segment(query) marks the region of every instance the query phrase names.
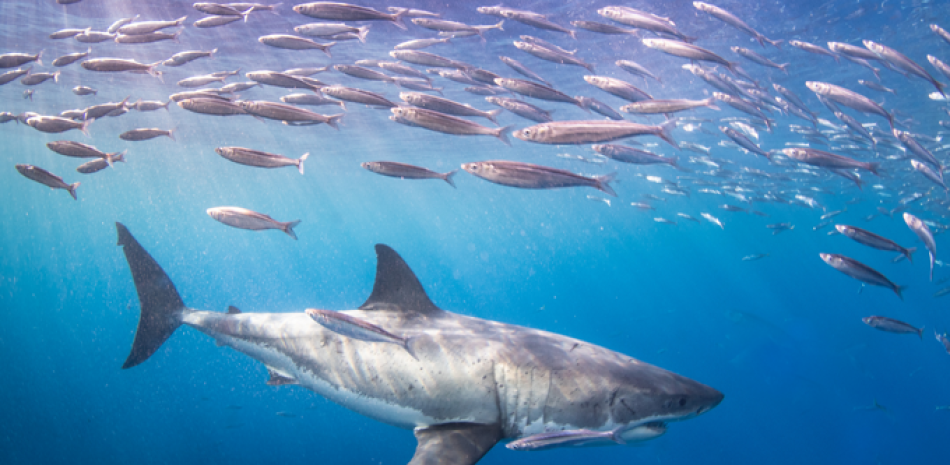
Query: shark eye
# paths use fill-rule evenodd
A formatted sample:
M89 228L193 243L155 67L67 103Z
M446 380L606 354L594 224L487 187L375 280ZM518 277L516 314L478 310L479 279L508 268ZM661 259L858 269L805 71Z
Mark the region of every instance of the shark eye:
M679 406L682 407L686 405L687 401L687 400L685 397L681 397L679 400Z

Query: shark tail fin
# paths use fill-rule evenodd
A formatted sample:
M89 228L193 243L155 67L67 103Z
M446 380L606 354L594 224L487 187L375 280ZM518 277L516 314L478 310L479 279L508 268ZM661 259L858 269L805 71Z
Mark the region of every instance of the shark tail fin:
M122 246L131 271L140 302L141 312L131 351L122 368L125 369L133 367L147 360L171 335L179 327L186 308L173 283L161 267L131 234L123 224L117 222L118 245Z

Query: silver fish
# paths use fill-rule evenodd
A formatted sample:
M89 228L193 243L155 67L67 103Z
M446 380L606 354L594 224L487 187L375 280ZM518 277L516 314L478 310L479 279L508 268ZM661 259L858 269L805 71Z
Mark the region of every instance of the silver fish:
M32 180L45 185L54 189L64 189L77 201L76 189L81 183L66 184L62 178L51 173L41 168L32 165L22 164L18 164L14 166L20 174Z
M134 44L151 43L166 40L172 40L177 43L179 37L185 29L181 29L173 33L153 32L145 34L128 35L118 34L114 39L115 42L121 44Z
M175 129L165 130L157 128L140 128L127 131L119 135L120 139L128 141L140 141L149 140L161 136L165 136L175 141L174 133Z
M695 8L710 15L743 32L753 37L763 46L767 43L778 48L782 40L774 41L769 39L755 30L746 23L731 13L714 5L694 0L693 4Z
M922 328L917 328L905 322L881 316L870 316L861 319L864 323L876 329L893 333L902 334L917 334L922 341Z
M240 16L210 16L199 20L194 23L194 26L198 28L214 28L242 20Z
M88 136L88 127L95 119L89 119L82 122L78 122L65 118L53 116L33 116L26 119L25 124L42 132L51 133L59 133L74 129L78 129L84 134Z
M577 99L584 107L593 111L610 119L618 121L624 120L624 117L608 105L605 103L590 97L578 96Z
M206 210L206 213L214 219L224 224L237 228L255 231L273 229L281 230L294 239L298 240L293 228L300 224L300 220L285 222L279 222L267 215L238 207L214 207Z
M940 186L945 190L945 193L950 193L950 189L945 183L942 176L933 171L930 167L916 160L912 159L911 162L912 167L918 172L924 175L927 179Z
M361 167L378 174L403 179L439 179L443 180L454 188L456 187L452 178L457 173L457 169L446 173L440 173L432 171L422 167L402 163L385 161L361 162Z
M630 60L618 60L614 63L619 67L632 74L639 75L652 78L659 82L662 82L660 78L655 75L651 72L644 66Z
M110 160L103 158L98 158L82 164L77 167L76 171L83 174L91 174L102 170L110 166ZM116 155L111 161L112 163L117 162L125 162L125 153L123 152Z
M664 157L651 152L623 145L607 144L595 144L591 148L598 153L612 159L625 163L644 165L657 164L667 164L675 168L678 168L677 159Z
M327 105L337 105L344 109L345 109L345 102L328 98L321 95L313 94L305 94L300 93L296 94L292 94L281 97L280 100L286 103L298 105L320 106Z
M631 35L636 37L640 37L638 29L631 29L623 28L607 24L590 21L571 21L570 25L593 32L610 35Z
M903 286L899 286L887 279L884 275L862 263L848 257L842 255L836 254L821 253L820 256L823 261L837 270L847 275L864 283L889 288L903 300L902 294Z
M524 51L541 59L555 63L573 65L584 67L591 72L594 72L594 66L570 54L563 53L541 46L527 42L515 41L514 44L518 49Z
M498 85L512 91L523 95L544 100L571 103L586 109L579 100L547 86L533 82L520 79L504 78L499 78L494 81Z
M600 9L596 12L604 17L619 23L660 34L672 35L685 42L691 42L696 40L696 38L687 36L676 29L672 22L666 19L624 6L610 6Z
M177 104L182 108L197 113L207 114L220 116L243 115L248 113L239 105L229 101L206 97L198 97L196 98L188 98L177 101Z
M52 63L53 66L60 67L66 66L75 62L81 59L88 57L92 50L90 46L86 52L82 52L69 54L56 58Z
M922 78L932 84L942 95L946 96L944 93L944 85L935 79L922 67L903 54L889 47L874 42L869 40L864 40L862 43L870 50L883 60L891 65L896 69L903 71L908 74L912 74Z
M139 35L152 33L167 28L181 26L187 18L186 15L175 20L169 21L150 21L136 22L122 26L116 30L119 34L128 35Z
M527 67L518 61L509 57L505 56L499 56L500 60L520 74L531 79L550 85L550 84L536 73L527 68Z
M435 111L422 108L406 107L395 107L390 109L393 114L393 118L398 122L406 121L416 126L438 132L455 135L489 135L497 138L507 145L511 145L506 135L512 126L497 128L489 128L467 120Z
M706 61L719 64L735 72L735 67L736 63L729 61L714 53L708 50L688 43L675 40L665 39L642 39L642 43L647 47L658 50L667 54L697 61Z
M394 50L389 52L390 56L396 59L423 66L440 67L460 69L470 68L471 65L430 53L416 50Z
M794 40L789 40L789 45L810 53L827 56L834 58L836 62L840 61L838 55L818 45L802 41Z
M724 230L724 226L723 224L719 219L712 215L708 213L702 211L701 216L710 222L718 226L722 229Z
M707 107L716 110L720 108L713 103L717 100L713 97L702 100L672 99L667 100L659 99L661 100L654 99L637 102L622 106L620 110L628 113L645 114L671 114L677 112L703 107Z
M418 50L430 47L434 45L449 43L452 38L440 38L436 39L416 39L402 42L394 46L394 50Z
M50 142L46 144L49 149L61 155L77 158L100 158L105 159L110 166L112 161L122 156L125 152L106 153L90 145L77 142L76 141L58 141Z
M91 59L83 61L81 65L85 70L100 72L144 72L157 77L161 77L161 72L155 69L159 65L163 63L159 61L151 64L143 64L130 60L115 58L100 58L96 59Z
M326 123L335 129L339 129L337 123L344 115L343 114L329 115L324 115L308 110L283 103L279 103L266 101L242 101L238 103L246 113L259 117L282 121L286 124L298 125L321 124Z
M788 75L788 71L787 69L790 63L778 64L759 54L751 50L742 47L734 46L730 49L736 53L754 63L767 67L779 69Z
M217 53L218 49L216 48L209 51L198 51L200 50L186 51L177 53L168 59L162 62L163 66L178 67L201 58L213 57Z
M34 62L42 66L42 57L43 51L33 55L22 53L9 53L0 55L0 69L5 68L11 68L18 67L27 63Z
M879 162L861 162L847 157L816 149L791 147L781 150L785 155L794 160L814 166L831 169L861 169L866 170L878 175Z
M553 120L549 111L544 110L528 103L515 99L511 98L492 96L485 97L487 102L497 105L512 112L521 117L537 122L549 122Z
M337 85L331 86L321 87L320 91L334 98L351 102L363 104L378 108L392 108L398 106L381 95L376 93L360 89Z
M305 313L316 322L333 332L351 338L368 342L381 342L394 344L404 348L413 358L417 358L411 347L412 337L402 337L391 334L380 327L342 312L314 309L307 309Z
M592 187L616 198L616 193L609 184L614 178L616 173L601 176L589 177L581 176L569 171L533 164L510 161L494 160L481 162L463 164L462 169L476 176L494 183L512 187L527 189L549 189L569 187Z
M936 254L937 253L935 240L932 233L926 224L914 215L904 212L903 218L908 227L912 230L925 245L930 255L930 281L933 281L933 270Z
M581 121L558 121L543 123L519 130L514 133L515 137L524 141L547 144L582 144L608 142L634 136L651 134L661 138L674 147L679 148L669 132L675 127L675 121L669 121L657 126L646 125L625 121L579 120Z
M247 72L246 77L252 81L257 82L261 84L284 88L299 89L307 89L318 93L323 85L322 83L316 83L305 80L303 77L267 70Z
M304 154L298 159L292 159L276 154L250 149L239 147L219 147L214 151L224 158L233 162L249 166L265 168L277 168L289 166L296 166L300 174L304 174L304 161L309 157L309 152Z
M866 230L852 226L839 224L834 227L839 233L856 241L864 245L880 250L899 252L904 256L912 263L912 255L916 250L916 248L905 248L894 242L888 239Z
M590 84L595 86L611 94L631 102L637 102L654 99L651 95L627 82L619 79L603 76L585 75L584 80Z
M331 42L324 44L316 42L310 39L284 34L273 34L264 36L258 38L259 42L272 47L293 50L310 50L315 49L323 51L328 57L332 56L329 48L337 43Z
M487 111L479 110L467 104L464 104L440 97L433 96L416 92L403 92L399 94L401 99L414 106L448 114L458 116L473 116L484 117L497 124L496 116L501 113L502 109Z
M312 18L343 21L389 21L401 29L406 29L406 26L402 23L401 18L409 13L409 9L401 9L391 14L378 11L372 8L343 3L327 2L314 2L294 6L293 10L298 13Z
M473 26L458 22L432 18L415 18L410 21L416 25L428 29L442 32L463 33L472 33L483 37L485 31L492 29L504 30L502 28L504 20L494 25Z

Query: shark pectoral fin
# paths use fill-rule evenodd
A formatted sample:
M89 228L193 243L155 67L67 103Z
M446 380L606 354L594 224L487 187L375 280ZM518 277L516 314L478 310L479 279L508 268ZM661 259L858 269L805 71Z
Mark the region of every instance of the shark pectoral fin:
M266 384L270 386L295 385L299 383L295 378L282 374L275 370L268 367L268 373L270 377Z
M418 442L415 453L408 465L472 465L482 458L502 437L502 431L498 424L449 423L422 428L417 428L414 432Z

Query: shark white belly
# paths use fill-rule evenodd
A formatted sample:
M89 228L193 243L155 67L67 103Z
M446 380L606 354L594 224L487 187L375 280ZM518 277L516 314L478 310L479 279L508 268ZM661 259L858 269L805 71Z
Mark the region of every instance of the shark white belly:
M623 437L636 437L640 427L693 417L716 406L724 397L718 391L695 381L604 348L552 333L451 313L435 307L406 263L389 247L377 245L377 277L371 296L359 309L343 312L412 341L413 354L400 345L364 341L333 332L303 314L221 313L193 310L185 307L168 276L121 223L116 226L138 290L142 312L133 347L123 369L144 362L183 323L267 365L273 384L298 384L363 415L398 427L414 429L419 443L410 464L475 464L497 441L562 430L616 431Z

